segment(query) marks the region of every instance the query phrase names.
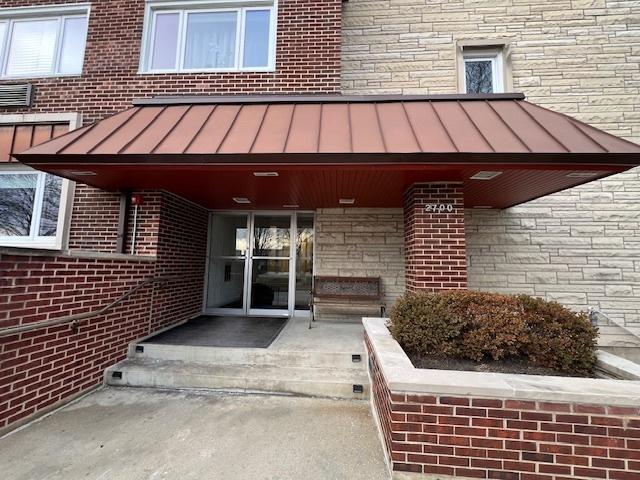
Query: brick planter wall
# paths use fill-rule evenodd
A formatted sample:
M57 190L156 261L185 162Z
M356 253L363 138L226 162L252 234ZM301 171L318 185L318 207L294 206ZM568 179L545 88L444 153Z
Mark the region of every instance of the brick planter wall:
M466 288L467 282L463 198L462 184L426 183L424 184L415 184L406 191L404 200L406 287L408 291L424 290L431 291ZM426 205L452 205L452 211L436 212L426 212Z
M181 281L145 287L106 314L84 322L76 332L68 324L40 329L0 339L0 430L20 420L100 383L104 369L125 358L128 343L164 327L192 317L201 312L203 289L208 214L206 210L165 192L156 192L154 201L148 205L156 224L155 231L160 232L143 239L147 253L153 251L157 256L98 256L91 258L62 254L38 255L16 250L14 254L0 253L0 329L94 310L109 303L145 279L157 276L179 275ZM153 246L149 241L150 237L156 239Z
M391 391L384 377L370 339L366 340L372 384L372 397L384 441L384 445L395 476L407 472L430 478L441 475L469 478L512 480L607 479L618 480L640 480L640 407L483 398L468 396L447 396Z

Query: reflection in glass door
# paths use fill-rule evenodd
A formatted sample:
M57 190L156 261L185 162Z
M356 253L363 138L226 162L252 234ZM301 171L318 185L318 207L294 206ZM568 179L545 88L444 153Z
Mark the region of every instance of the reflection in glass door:
M314 258L313 254L314 242L314 218L312 213L298 213L296 216L296 253L295 300L295 310L309 311L313 274L313 262Z
M214 314L264 315L280 315L307 314L313 273L314 218L312 213L216 213L211 214L210 227L208 269L205 312Z
M213 214L210 221L209 238L210 245L206 302L207 310L217 313L242 314L246 312L245 295L246 260L248 249L248 214L237 215L231 214Z
M249 314L287 314L289 310L289 288L291 247L291 215L265 215L255 214L253 220L251 254L251 298Z

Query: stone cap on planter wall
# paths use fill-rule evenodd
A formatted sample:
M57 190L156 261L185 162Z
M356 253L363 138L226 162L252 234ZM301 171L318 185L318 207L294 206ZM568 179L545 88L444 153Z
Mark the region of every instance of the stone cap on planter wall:
M619 380L494 373L424 369L415 368L406 354L398 343L391 335L386 325L387 318L364 318L363 322L366 335L370 342L383 375L390 390L394 393L426 393L436 395L447 395L534 400L596 404L636 406L640 403L640 381Z

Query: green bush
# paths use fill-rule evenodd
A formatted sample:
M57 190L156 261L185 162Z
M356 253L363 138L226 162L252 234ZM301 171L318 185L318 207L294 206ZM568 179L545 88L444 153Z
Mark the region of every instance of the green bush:
M488 359L499 360L507 358L526 358L534 365L572 374L589 375L593 373L596 361L597 329L592 326L584 313L574 313L556 302L551 302L524 295L503 295L490 293L460 290L435 293L409 293L400 298L392 309L389 328L394 337L408 353L421 356L438 355L469 359L477 362Z

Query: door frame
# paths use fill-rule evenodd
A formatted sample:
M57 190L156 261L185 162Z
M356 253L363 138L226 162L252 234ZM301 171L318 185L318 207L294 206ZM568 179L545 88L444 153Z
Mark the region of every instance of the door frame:
M297 260L297 214L304 214L313 216L313 245L312 272L315 272L316 262L316 216L315 211L305 210L210 210L208 215L207 238L207 248L205 258L205 271L202 308L203 314L237 316L259 316L290 317L294 316L308 317L310 314L309 310L295 310L295 303ZM256 215L266 215L290 217L290 250L289 259L288 302L287 309L252 309L250 304L251 300L254 236L254 219ZM212 232L212 217L217 214L242 216L247 215L247 250L244 258L243 287L243 307L239 309L229 308L207 308L207 296L209 288L209 275L212 258L211 254Z

